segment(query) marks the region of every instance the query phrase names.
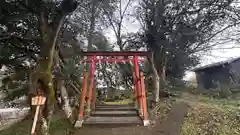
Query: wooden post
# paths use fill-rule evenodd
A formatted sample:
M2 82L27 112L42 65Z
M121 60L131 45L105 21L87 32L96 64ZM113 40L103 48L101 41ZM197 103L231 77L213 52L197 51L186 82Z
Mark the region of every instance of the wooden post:
M96 101L96 86L94 86L93 89L92 94L92 98L91 109L94 110L95 109Z
M32 126L31 133L33 135L35 134L36 126L38 119L39 112L40 110L40 106L45 104L46 98L47 97L41 96L40 94L37 96L32 98L31 103L31 105L37 106L36 109L34 119Z
M142 106L141 95L141 86L140 82L139 69L138 60L138 56L134 56L134 64L135 70L136 84L136 89L137 93L138 97L137 95L138 99L137 97L138 101L139 107L139 113L141 117L143 114Z
M141 83L141 90L142 94L141 92L142 99L141 97L142 101L142 103L143 107L142 105L143 109L143 122L146 127L149 123L148 114L148 113L147 109L148 111L147 104L146 92L145 87L144 76L142 72L140 73Z
M84 72L84 76L82 84L82 89L79 108L79 113L78 120L76 122L74 126L75 127L77 128L82 127L83 121L84 123L84 118L83 118L85 110L85 100L87 92L88 78L88 72Z
M90 72L90 82L88 91L87 104L87 110L88 114L87 114L88 116L91 110L91 104L92 96L92 92L94 85L94 80L95 66L96 61L95 60L96 56L92 56L92 60Z
M138 106L139 108L138 100L138 96L136 88L137 88L136 85L136 78L134 70L133 73L132 77L133 75L133 81L132 79L133 83L133 92L135 104L135 106L138 110L139 109Z
M79 114L79 119L83 119L82 118L84 114L84 111L85 99L87 91L87 87L88 77L88 72L84 72L84 76L82 84L82 89L80 101Z

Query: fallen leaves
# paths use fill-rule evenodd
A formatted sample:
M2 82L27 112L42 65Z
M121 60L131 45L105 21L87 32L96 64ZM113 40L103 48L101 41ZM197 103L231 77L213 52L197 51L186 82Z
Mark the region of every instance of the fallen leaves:
M167 117L171 109L171 105L175 102L183 101L188 103L190 107L186 116L183 124L182 127L181 135L240 135L240 122L237 118L237 110L235 109L231 109L235 107L229 107L229 106L226 102L222 103L218 100L219 101L212 99L211 98L211 102L207 102L207 100L201 101L197 99L200 97L194 96L189 95L191 94L187 94L188 98L183 98L181 97L180 99L174 100L170 98L162 101L158 104L156 106L150 113L151 115L151 119L154 120L153 124L164 121ZM204 99L201 96L200 99Z

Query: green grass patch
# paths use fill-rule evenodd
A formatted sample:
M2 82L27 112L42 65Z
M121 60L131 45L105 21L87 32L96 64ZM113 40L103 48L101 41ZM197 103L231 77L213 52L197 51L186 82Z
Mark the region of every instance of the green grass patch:
M188 112L182 125L181 131L181 135L240 135L240 120L237 119L236 115L240 110L239 106L240 106L238 99L227 99L213 98L209 96L192 94L185 92L181 92L180 96L172 98L161 99L161 100L153 110L149 110L150 118L154 120L158 120L162 123L167 118L173 104L177 102L185 102L189 104ZM50 127L50 131L51 135L68 135L71 131L73 135L76 130L72 127L74 126L67 121L69 120L64 119L62 115L54 115ZM7 129L0 131L0 135L29 135L31 127L32 121L30 120L25 120ZM105 104L126 104L133 103L133 100L129 99L125 99L123 100L113 101L109 102L105 102Z
M120 100L114 101L104 102L104 103L109 105L116 104L124 105L125 104L129 104L133 103L133 100L131 99L122 99L124 100Z
M73 125L68 122L68 120L62 118L57 115L53 117L52 120L50 127L50 134L53 135L65 135L69 133L69 131L73 130ZM2 131L0 131L0 135L29 135L31 131L32 120L23 120L23 121L16 124L11 127L6 129Z
M198 100L201 102L211 105L215 106L216 107L220 107L218 108L225 109L227 111L240 111L240 107L239 109L240 104L240 100L238 99L233 99L229 98L231 99L221 98L223 99L218 98L214 98L206 96L198 96Z

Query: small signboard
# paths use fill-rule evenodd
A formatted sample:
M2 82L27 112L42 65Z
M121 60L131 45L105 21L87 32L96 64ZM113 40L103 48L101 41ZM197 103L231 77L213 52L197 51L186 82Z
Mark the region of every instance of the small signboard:
M31 101L31 105L44 105L45 101L46 101L46 97L42 96L35 96L37 97L33 97Z
M33 123L31 131L31 134L34 135L35 133L36 126L37 122L40 109L40 106L45 104L46 98L46 97L39 95L40 96L36 96L31 99L31 105L37 106L36 109Z

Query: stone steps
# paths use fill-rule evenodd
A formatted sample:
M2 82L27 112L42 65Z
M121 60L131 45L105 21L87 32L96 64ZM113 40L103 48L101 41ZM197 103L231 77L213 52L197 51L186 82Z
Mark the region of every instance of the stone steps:
M109 111L93 111L91 114L91 116L100 116L104 117L108 116L117 117L122 117L126 116L124 117L134 116L138 116L138 114L136 110L129 110L131 111L127 110L123 110L125 111L119 110L111 110Z
M83 123L83 126L87 126L106 127L111 127L128 126L132 126L143 125L143 121L142 120L139 116L136 109L135 109L133 105L97 105L95 110L91 112L90 117L86 118Z
M89 126L106 127L110 127L127 126L135 126L142 125L142 121L140 117L136 116L128 117L105 117L93 116L95 117L91 117L87 118L83 124L85 126Z
M96 106L95 111L134 111L137 109L133 106Z

